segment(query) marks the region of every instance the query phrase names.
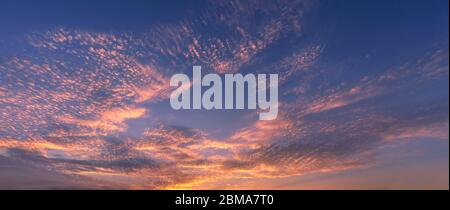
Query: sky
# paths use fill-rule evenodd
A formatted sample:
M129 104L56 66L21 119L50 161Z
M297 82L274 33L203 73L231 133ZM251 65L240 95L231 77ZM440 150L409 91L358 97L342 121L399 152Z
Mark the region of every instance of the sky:
M323 0L210 0L172 1L104 0L87 1L19 0L0 0L0 189L449 189L449 2L445 0L347 0L343 1ZM258 110L173 110L170 105L170 77L178 72L192 76L192 65L200 65L204 74L279 74L279 112L276 120L260 121Z

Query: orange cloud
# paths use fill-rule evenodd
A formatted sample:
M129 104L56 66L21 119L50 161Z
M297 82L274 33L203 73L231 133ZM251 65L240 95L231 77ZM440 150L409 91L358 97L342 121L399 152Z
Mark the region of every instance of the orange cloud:
M58 119L65 123L73 124L81 126L88 127L94 130L98 129L109 132L121 132L125 130L127 126L124 121L132 119L137 119L143 117L147 113L146 109L142 108L137 108L124 107L120 108L117 108L100 113L95 119L89 120L77 119L71 116L63 116Z

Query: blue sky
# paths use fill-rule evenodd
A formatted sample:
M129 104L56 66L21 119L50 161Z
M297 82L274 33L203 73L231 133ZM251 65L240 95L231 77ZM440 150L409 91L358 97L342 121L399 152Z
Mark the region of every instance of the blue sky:
M350 189L356 188L407 189L413 188L448 189L448 0L416 1L333 1L329 0L261 1L33 1L0 1L0 167L5 168L0 175L0 188L42 188L187 189ZM275 121L259 122L256 110L173 110L169 104L169 78L176 73L191 74L193 65L201 65L204 73L275 73L279 74L280 114Z

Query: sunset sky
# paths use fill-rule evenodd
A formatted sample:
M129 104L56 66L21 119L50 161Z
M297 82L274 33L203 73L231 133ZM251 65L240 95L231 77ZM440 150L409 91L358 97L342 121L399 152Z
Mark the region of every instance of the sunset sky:
M105 0L0 0L0 189L449 189L449 0L316 0L213 0L171 1ZM276 120L260 122L258 110L173 110L169 104L171 76L178 73L192 74L192 65L201 65L203 73L279 74L279 114Z

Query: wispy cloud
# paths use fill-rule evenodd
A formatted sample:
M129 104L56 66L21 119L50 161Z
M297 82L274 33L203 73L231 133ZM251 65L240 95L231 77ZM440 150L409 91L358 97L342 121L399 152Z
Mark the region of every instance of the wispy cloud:
M329 58L328 42L317 38L306 38L310 15L316 11L317 2L300 0L296 1L210 1L197 13L174 22L154 24L142 33L110 33L60 28L29 33L18 43L25 46L23 51L0 56L0 163L2 170L0 177L0 188L82 188L179 189L202 188L246 188L267 187L261 180L271 180L315 173L327 173L373 166L377 150L388 142L418 138L448 139L448 92L440 91L432 94L437 80L448 84L448 47L435 47L405 61L376 66L377 71L354 70L347 62L336 62ZM254 121L224 137L213 136L215 131L196 127L195 122L186 127L177 124L181 114L169 122L156 116L167 115L158 105L166 103L170 93L169 78L173 73L190 71L193 65L203 65L205 72L230 73L280 73L280 113L278 119L271 121ZM45 177L51 175L56 178L30 179L32 183L44 183L31 186L14 176L25 173ZM227 114L220 113L213 120L219 120ZM366 62L367 57L357 58L359 62ZM238 116L236 123L249 116ZM223 124L215 129L222 129L228 126Z

